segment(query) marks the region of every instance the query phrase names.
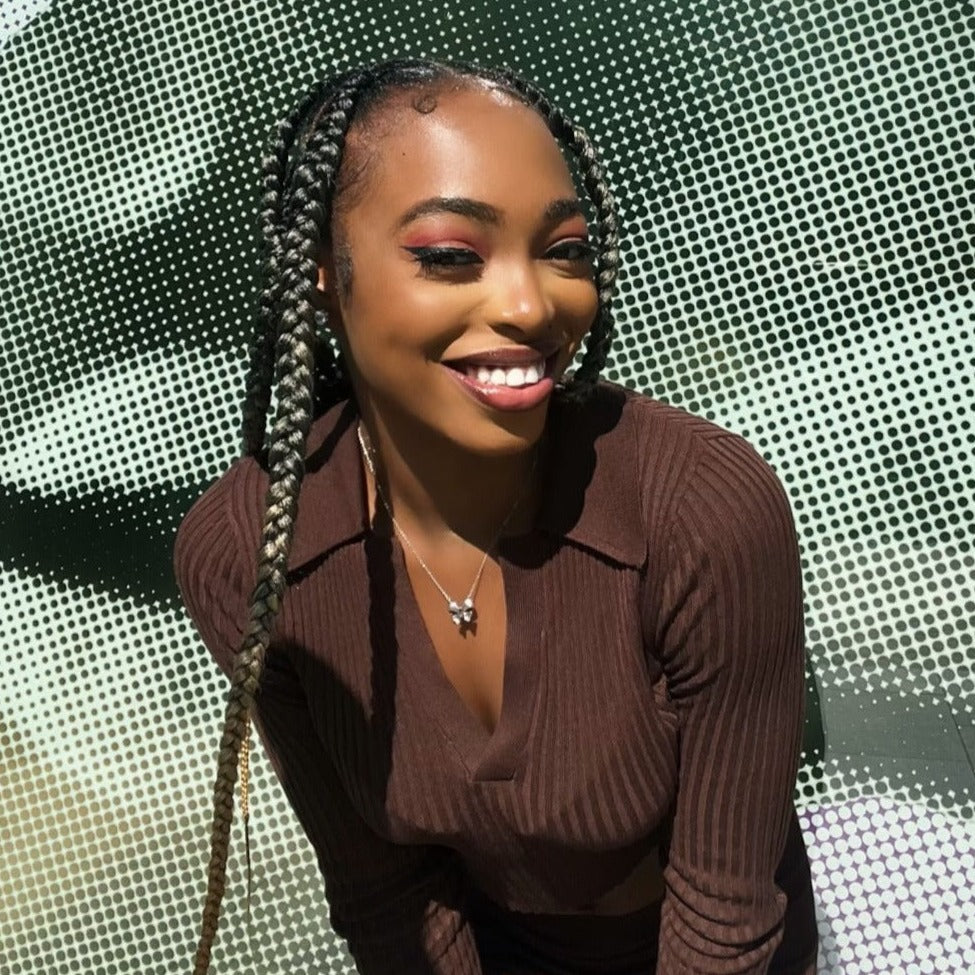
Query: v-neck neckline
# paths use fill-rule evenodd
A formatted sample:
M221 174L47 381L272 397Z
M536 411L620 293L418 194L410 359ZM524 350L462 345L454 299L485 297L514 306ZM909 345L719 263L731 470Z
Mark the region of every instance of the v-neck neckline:
M496 725L491 733L469 708L446 673L420 609L408 571L403 544L391 524L389 535L378 535L369 517L368 484L354 426L359 418L352 419L352 436L356 439L355 492L361 506L361 519L366 537L382 537L387 544L394 577L394 622L399 666L412 670L420 690L421 702L464 765L472 782L510 781L517 774L538 706L546 650L545 623L549 619L544 586L536 575L554 547L538 516L550 501L552 468L556 455L552 438L548 442L541 491L541 508L532 527L524 532L498 537L493 550L501 572L506 608L506 624L501 706Z
M403 650L401 657L418 675L423 705L452 745L474 781L511 780L518 771L538 703L538 692L544 647L544 612L529 603L540 597L543 588L528 577L538 568L528 570L509 560L505 549L522 547L535 535L535 531L499 540L495 554L501 572L506 606L506 621L501 706L495 727L490 733L481 720L467 705L445 671L419 606L409 575L402 545L394 534L391 549L394 564L397 628L397 642ZM534 591L531 600L527 598L529 587ZM533 620L538 630L532 634Z

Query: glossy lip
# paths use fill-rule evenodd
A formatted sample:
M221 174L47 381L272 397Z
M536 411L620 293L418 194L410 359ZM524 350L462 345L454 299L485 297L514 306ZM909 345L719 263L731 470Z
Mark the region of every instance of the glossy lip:
M462 371L445 366L448 372L469 396L492 409L507 411L520 411L532 409L538 406L550 395L554 388L551 372L556 358L555 353L546 362L545 374L538 382L528 386L518 388L480 383L469 377Z
M448 372L467 394L480 403L494 410L511 411L523 411L535 408L544 402L551 394L555 385L553 376L562 346L558 346L545 360L544 373L537 383L518 388L479 382L466 374L463 366L456 368L451 364L441 363ZM533 358L531 362L538 362L539 352L532 349ZM468 364L469 358L459 361Z

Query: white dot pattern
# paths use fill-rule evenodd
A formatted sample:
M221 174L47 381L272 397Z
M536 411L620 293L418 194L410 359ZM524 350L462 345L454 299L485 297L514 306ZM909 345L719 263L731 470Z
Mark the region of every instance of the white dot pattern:
M957 0L587 3L463 7L427 0L407 5L340 0L323 17L305 4L142 2L71 4L7 0L0 2L3 326L0 330L0 594L7 645L0 695L0 952L3 972L167 975L188 970L200 919L223 684L179 606L169 563L174 531L190 502L235 458L246 340L256 308L258 165L268 132L322 73L393 55L425 55L509 64L535 80L595 138L621 209L622 241L615 348L605 375L741 432L775 465L792 499L804 562L808 654L807 734L795 793L814 871L822 973L975 973L975 697L973 505L973 81L974 6ZM260 750L253 757L254 905L246 918L242 834L236 824L214 970L354 972L343 942L331 932L315 860Z
M907 802L872 798L807 806L800 815L812 867L822 957L826 970L847 973L939 972L954 975L975 971L975 945L970 924L975 908L975 835L956 819Z

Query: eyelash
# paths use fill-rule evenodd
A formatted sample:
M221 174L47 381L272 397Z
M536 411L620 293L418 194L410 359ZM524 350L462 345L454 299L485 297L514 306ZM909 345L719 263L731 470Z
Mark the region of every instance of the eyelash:
M406 247L423 270L451 270L463 267L470 267L482 262L474 251L464 248L418 246L420 247ZM568 241L551 249L577 248L582 250L575 256L554 258L559 260L580 261L592 258L595 254L595 248L589 241Z

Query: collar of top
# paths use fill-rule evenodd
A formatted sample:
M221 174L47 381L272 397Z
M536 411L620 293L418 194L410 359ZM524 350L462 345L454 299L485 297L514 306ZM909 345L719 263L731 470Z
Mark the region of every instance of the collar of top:
M642 452L633 418L624 406L634 392L601 380L589 402L580 407L552 397L547 418L551 451L535 527L554 537L569 540L625 565L639 569L646 560L647 544L641 507ZM356 431L358 412L352 400L343 400L314 421L309 432L305 468L288 568L291 572L325 556L332 550L369 533L366 485Z

